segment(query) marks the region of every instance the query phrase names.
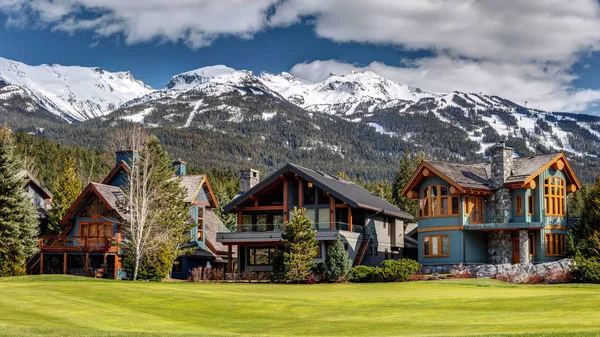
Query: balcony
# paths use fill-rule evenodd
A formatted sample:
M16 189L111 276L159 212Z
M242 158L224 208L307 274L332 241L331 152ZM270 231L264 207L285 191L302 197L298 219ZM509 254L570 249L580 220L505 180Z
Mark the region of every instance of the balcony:
M217 233L217 241L226 244L253 243L260 243L277 242L281 240L281 235L284 229L284 224L243 224L238 226L238 232L221 232ZM352 225L352 231L350 231L350 225L346 223L335 222L335 223L326 222L324 223L314 223L312 228L317 230L317 240L324 241L331 240L335 240L336 236L339 235L357 239L363 232L363 226Z
M70 252L79 252L86 253L84 252L107 253L117 253L119 249L118 244L119 241L117 237L100 237L78 236L43 236L39 238L39 248L44 253L57 252L55 253Z

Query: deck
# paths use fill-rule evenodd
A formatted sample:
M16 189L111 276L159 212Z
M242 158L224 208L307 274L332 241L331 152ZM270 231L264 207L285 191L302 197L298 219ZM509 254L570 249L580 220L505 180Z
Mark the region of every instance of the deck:
M78 236L42 236L39 240L39 247L41 252L46 253L72 253L76 252L87 253L91 252L98 253L117 253L119 250L119 239L116 237L100 237Z

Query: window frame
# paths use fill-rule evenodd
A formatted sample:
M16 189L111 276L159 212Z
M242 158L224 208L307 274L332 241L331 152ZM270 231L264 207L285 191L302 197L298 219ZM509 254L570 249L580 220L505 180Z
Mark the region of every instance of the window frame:
M423 258L427 258L450 257L450 236L446 234L442 234L438 235L427 235L423 236L422 249L423 247L422 254ZM433 255L433 248L431 244L435 236L438 240L438 254ZM442 244L444 238L446 238L448 242L448 251L445 255L443 252L443 242ZM430 245L429 244L430 251L427 251L425 245L427 239L429 239Z
M544 180L544 205L545 209L544 212L546 216L557 217L565 217L566 211L565 184L565 180L559 177L552 176L554 177L549 177Z
M535 198L534 194L530 194L528 197L528 201L527 208L528 208L527 213L529 216L534 216L535 212Z
M566 235L561 233L546 233L544 237L545 240L544 243L545 252L544 253L545 257L561 257L565 256L566 246Z
M485 198L481 197L473 196L465 196L465 216L467 216L470 224L481 224L485 223ZM477 219L477 213L481 213L480 214L480 219ZM474 219L473 214L476 214ZM480 212L479 211L480 206Z
M270 266L273 264L272 257L275 253L277 253L278 248L275 246L251 246L247 247L247 256L246 260L247 266ZM268 263L266 264L261 264L251 263L251 250L254 250L255 261L256 263L256 250L260 250L262 249L267 249L269 250L268 259Z
M419 198L419 219L433 218L456 217L460 217L460 196L456 194L451 194L449 186L437 184L432 184L425 187L422 192L423 197ZM447 214L442 214L442 205L445 199L446 202ZM457 212L454 214L453 202L456 197L458 205ZM443 196L441 192L442 188L447 189L447 194ZM436 187L436 196L432 196L433 187ZM425 210L427 211L427 215L425 215ZM436 205L434 208L434 200Z
M523 197L520 195L516 195L515 198L515 215L520 217L523 216Z

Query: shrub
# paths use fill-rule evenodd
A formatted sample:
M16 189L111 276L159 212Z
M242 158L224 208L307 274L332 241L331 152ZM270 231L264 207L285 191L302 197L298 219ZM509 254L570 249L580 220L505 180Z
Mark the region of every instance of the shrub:
M351 270L352 266L352 262L348 256L348 252L344 249L344 245L338 235L336 240L329 249L326 256L325 262L323 275L325 279L331 282L341 282L346 281L347 277Z
M354 266L351 271L350 277L350 281L353 282L359 283L366 282L372 282L373 280L373 269L377 268L376 267L372 267L361 265L357 265L359 266Z
M203 268L200 266L191 270L191 274L190 278L189 278L191 282L201 282L202 280L202 274Z
M451 272L451 277L454 278L471 278L473 277L471 273L468 269L452 269Z
M575 265L572 269L572 274L573 280L577 282L590 283L600 283L600 260L597 258L586 258L582 256L576 256L575 261Z
M385 260L382 264L384 277L384 281L391 282L403 282L408 281L413 274L417 273L420 266L418 262L410 259L401 259L399 260Z

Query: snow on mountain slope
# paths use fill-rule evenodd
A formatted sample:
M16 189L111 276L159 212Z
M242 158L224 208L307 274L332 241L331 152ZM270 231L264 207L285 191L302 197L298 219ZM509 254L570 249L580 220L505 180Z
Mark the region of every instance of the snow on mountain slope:
M36 102L50 112L70 121L81 121L108 114L124 103L136 97L149 93L152 89L133 77L129 72L119 72L113 73L97 68L93 68L74 66L49 65L31 66L15 61L0 58L0 81L19 87Z

